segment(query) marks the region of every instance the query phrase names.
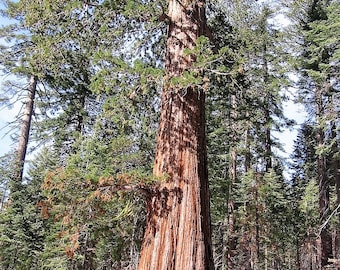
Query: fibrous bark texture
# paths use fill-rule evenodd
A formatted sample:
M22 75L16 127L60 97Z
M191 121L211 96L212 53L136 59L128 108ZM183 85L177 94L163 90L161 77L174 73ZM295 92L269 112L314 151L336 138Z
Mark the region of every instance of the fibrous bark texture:
M206 22L205 16L204 3L198 2L169 0L169 29L167 43L166 66L166 77L162 97L162 104L154 170L155 176L168 176L151 195L147 203L147 221L138 270L169 269L184 270L199 269L213 269L210 223L208 182L207 175L205 133L205 118L204 109L205 97L203 92L193 86L187 87L172 85L171 78L181 76L184 70L189 69L195 60L193 56L184 54L184 50L193 48L198 37L203 34Z

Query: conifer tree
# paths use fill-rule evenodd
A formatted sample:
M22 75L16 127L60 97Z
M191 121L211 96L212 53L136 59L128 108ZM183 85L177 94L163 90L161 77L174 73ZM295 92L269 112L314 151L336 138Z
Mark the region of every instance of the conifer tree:
M242 264L257 267L263 262L265 246L261 241L261 237L269 237L267 232L260 232L261 225L264 220L259 220L261 205L259 196L253 196L255 202L249 202L248 198L243 203L236 188L247 178L247 173L256 171L258 177L253 177L254 189L260 190L264 183L258 180L263 178L266 166L269 175L273 176L273 182L278 181L277 185L284 186L282 172L278 165L274 166L271 164L281 164L272 153L277 146L270 132L290 123L282 114L282 102L284 98L281 90L285 88L286 80L284 75L283 60L284 54L280 47L280 33L268 23L272 13L268 7L259 5L251 1L235 1L227 11L229 15L228 22L224 24L226 28L230 25L227 36L220 43L226 42L229 54L225 66L230 66L230 74L223 80L217 78L211 83L217 88L208 93L215 105L212 109L213 126L208 129L215 140L217 140L215 133L220 135L218 145L222 146L224 140L228 147L212 148L209 144L209 150L216 155L220 150L224 160L223 167L213 167L212 186L213 191L223 187L220 194L212 194L213 210L217 209L215 203L222 203L219 207L229 214L229 218L219 219L220 223L214 224L218 229L220 235L227 234L223 241L224 245L228 251L223 253L223 248L217 248L220 253L216 255L221 257L222 270L227 267L227 260L230 270ZM249 219L257 225L251 228L246 228L247 222L242 223L240 213L249 214ZM253 205L255 213L244 213L244 203ZM239 236L241 230L247 230L247 235ZM214 156L210 156L209 161L219 160ZM229 227L228 233L220 228ZM229 201L229 207L223 200L223 194L225 200ZM209 129L216 126L216 130L211 132ZM282 218L273 214L271 218ZM217 14L218 24L222 21ZM219 89L217 80L222 81ZM271 167L276 171L269 173ZM224 103L224 109L218 102ZM223 175L219 182L214 182ZM219 29L218 26L214 25L214 29ZM249 242L253 243L249 249Z
M12 177L12 172L13 168L12 167L14 163L13 156L14 158L15 154L11 152L0 157L0 197L1 195L0 204L0 212L3 211L3 210L6 205L8 201L9 190Z
M15 88L15 91L24 92L22 93L14 93L15 96L25 95L23 110L19 116L18 116L20 128L20 134L18 140L18 145L15 164L16 162L15 172L13 175L13 181L22 182L26 154L28 147L29 138L31 129L31 124L34 112L34 105L37 89L38 76L36 76L37 70L35 67L30 66L30 50L33 50L33 46L28 45L30 40L20 32L20 38L18 38L18 32L23 31L24 27L15 24L4 26L1 30L1 34L5 39L8 44L1 46L0 56L1 62L1 67L4 72L8 74L15 75L27 78L28 82L27 86ZM3 89L4 92L11 92L7 89ZM9 12L6 12L7 17L10 18ZM9 87L9 84L8 84L3 87Z
M306 123L307 124L302 125L294 144L294 151L292 154L292 162L291 167L293 172L292 174L291 203L293 211L293 220L292 220L294 228L296 259L296 265L297 269L307 269L309 266L316 267L313 262L316 260L316 255L315 251L316 247L315 236L315 231L318 221L318 212L312 207L317 205L317 178L315 144L316 144L314 128Z
M32 177L26 176L26 183L22 183L17 181L10 181L10 193L7 201L0 213L0 263L1 269L42 269L43 263L43 254L46 243L46 236L48 235L49 227L48 222L41 216L41 212L38 206L43 197L40 185L45 172L50 168L55 165L51 160L50 153L46 153L40 160L40 166Z
M165 66L166 76L162 96L162 104L154 169L154 174L161 178L164 174L169 177L149 195L147 206L147 221L138 269L213 269L211 241L209 199L206 158L204 101L205 103L205 92L193 85L181 86L175 81L186 75L194 65L195 55L185 51L194 49L200 36L206 34L205 2L201 1L197 2L187 1L180 3L176 1L170 0L168 4L168 30L166 60Z
M331 231L329 222L327 221L329 216L332 212L331 195L331 179L336 179L336 172L327 169L328 164L334 163L334 151L338 153L338 149L331 148L335 141L326 134L333 134L334 111L332 99L338 88L332 83L333 79L333 72L338 69L333 63L333 57L337 54L338 48L337 42L334 43L332 36L336 31L333 22L334 18L331 11L327 8L335 4L330 1L299 1L295 3L299 8L300 12L294 17L298 23L303 46L299 65L300 77L299 89L302 103L306 105L311 120L314 126L317 145L315 146L317 158L317 180L319 187L320 242L318 255L321 267L325 267L329 263L333 256ZM323 31L321 25L330 25L328 31ZM329 30L330 39L324 37Z
M313 260L321 258L312 249L320 228L329 233L333 230L333 248L337 245L336 195L331 186L339 187L337 130L338 114L336 107L338 69L335 63L338 55L336 3L330 0L329 8L324 8L323 1L298 0L296 4L306 4L299 14L309 14L302 21L300 33L305 45L301 86L320 86L320 90L304 96L312 101L310 122L301 132L295 147L292 186L288 186L283 177L282 160L274 154L278 145L272 132L290 124L282 114L283 90L286 86L286 59L281 47L281 32L270 24L273 13L271 6L257 1L239 0L230 2L181 1L105 1L53 0L33 1L7 1L6 14L19 22L2 30L3 37L13 37L14 47L2 48L2 65L17 74L40 79L36 89L34 135L40 142L48 143L48 147L38 153L24 184L12 183L12 192L7 202L6 179L0 181L4 186L0 223L0 261L5 269L214 269L286 269L315 267ZM322 201L329 200L329 211L317 212L318 194L323 194ZM322 172L326 185L317 186L317 178ZM210 228L210 196L212 207L212 228ZM319 251L328 252L325 243ZM211 194L208 189L208 165ZM16 246L18 253L10 257ZM317 222L322 212L323 222ZM320 145L313 140L316 134ZM204 119L207 112L207 128Z

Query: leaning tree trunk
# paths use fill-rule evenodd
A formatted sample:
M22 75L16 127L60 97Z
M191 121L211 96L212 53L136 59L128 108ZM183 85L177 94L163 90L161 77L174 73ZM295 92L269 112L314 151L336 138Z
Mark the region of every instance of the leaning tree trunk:
M20 134L16 160L16 168L14 174L14 178L17 183L20 183L22 180L24 167L24 163L26 155L27 149L30 130L32 116L33 114L33 108L36 90L37 81L37 77L32 75L30 78L29 85L27 90L28 92L27 97L25 103L24 111L21 126L21 130Z
M147 203L147 221L138 269L143 270L150 270L175 269L179 270L204 269L213 269L211 238L208 182L207 175L205 131L205 94L194 86L184 87L173 85L171 78L183 76L183 71L190 69L195 59L192 55L187 55L184 50L193 48L198 37L204 34L206 22L204 3L200 1L183 0L185 1L169 0L169 12L168 16L169 24L166 59L166 75L162 98L162 104L154 169L154 175L159 176L168 175L167 180L162 181L157 189L153 191Z

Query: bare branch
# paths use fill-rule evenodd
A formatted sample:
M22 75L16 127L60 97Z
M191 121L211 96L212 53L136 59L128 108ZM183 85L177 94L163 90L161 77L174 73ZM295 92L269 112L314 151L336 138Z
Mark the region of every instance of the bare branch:
M322 231L327 225L332 217L337 214L338 214L338 209L340 208L340 204L338 204L338 205L335 209L330 215L327 219L320 227L318 236L320 236Z

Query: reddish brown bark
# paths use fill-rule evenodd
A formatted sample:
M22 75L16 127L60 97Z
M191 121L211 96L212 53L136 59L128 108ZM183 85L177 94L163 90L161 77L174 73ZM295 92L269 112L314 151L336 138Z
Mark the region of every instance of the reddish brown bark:
M209 207L209 198L206 159L205 128L205 116L204 111L205 97L203 92L193 87L172 86L171 78L182 75L183 71L189 68L195 60L192 56L185 55L184 50L188 48L193 48L198 37L203 34L206 19L203 2L169 0L169 29L167 42L166 69L167 76L162 96L162 104L154 170L156 176L168 175L168 179L162 182L158 188L152 193L147 203L147 221L138 269L143 270L182 269L213 269Z

